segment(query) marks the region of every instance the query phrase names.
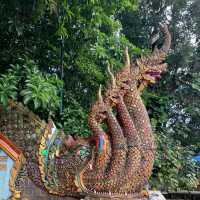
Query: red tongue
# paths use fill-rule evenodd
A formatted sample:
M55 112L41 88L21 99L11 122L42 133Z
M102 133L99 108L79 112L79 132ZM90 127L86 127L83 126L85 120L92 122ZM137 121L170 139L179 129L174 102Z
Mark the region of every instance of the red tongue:
M153 77L158 79L161 78L160 73L161 72L152 71L148 71L150 72L145 73Z
M153 77L157 78L155 79L160 79L162 77L159 75L154 75Z

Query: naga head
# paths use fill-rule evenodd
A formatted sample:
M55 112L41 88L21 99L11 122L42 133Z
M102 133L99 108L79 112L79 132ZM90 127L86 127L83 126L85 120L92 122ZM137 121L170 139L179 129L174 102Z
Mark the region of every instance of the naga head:
M113 104L117 104L119 97L124 95L129 90L134 87L140 91L146 86L149 84L153 84L154 83L161 78L161 73L165 71L167 67L167 63L163 63L169 50L171 43L171 36L168 30L167 24L163 26L159 26L164 36L164 42L161 48L160 49L156 48L153 51L151 55L144 57L139 58L133 63L130 62L130 58L128 52L128 48L126 48L124 53L125 59L125 64L123 68L114 76L110 70L108 66L108 71L111 77L112 83L110 87L107 91L105 96L109 98L112 103Z
M167 65L166 63L155 63L151 62L152 58L152 57L143 58L143 57L141 58L136 60L136 63L132 65L132 70L133 76L135 76L139 84L143 82L145 82L148 84L153 84L158 80L161 78L161 73L165 71L166 71Z
M165 71L166 71L167 65L166 63L163 63L170 48L171 42L171 36L168 29L167 25L162 25L164 26L160 26L160 28L164 36L164 42L161 48L159 50L156 46L152 53L152 54L146 57L142 57L136 60L136 62L132 64L131 71L132 76L138 83L138 88L140 91L146 86L149 84L153 84L158 80L161 78L161 73Z

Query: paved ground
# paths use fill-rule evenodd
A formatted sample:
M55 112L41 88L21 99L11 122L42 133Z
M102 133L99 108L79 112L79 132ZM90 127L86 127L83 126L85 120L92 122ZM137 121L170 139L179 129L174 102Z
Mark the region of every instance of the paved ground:
M46 192L35 186L35 184L28 178L24 179L23 180L23 181L20 185L22 193L22 200L24 197L24 200L27 198L29 200L76 200L78 199L68 197L62 198L57 197L50 195Z

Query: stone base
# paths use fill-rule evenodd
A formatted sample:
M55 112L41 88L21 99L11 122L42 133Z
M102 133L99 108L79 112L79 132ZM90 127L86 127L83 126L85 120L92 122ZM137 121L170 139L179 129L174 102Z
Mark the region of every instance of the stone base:
M106 197L92 197L88 196L81 200L110 200L108 199L113 200L166 200L165 198L160 191L149 191L149 197L147 198L137 199L139 198L135 199L137 198L129 198L125 197L125 196L121 198L117 197L110 197L108 198L109 197L104 198Z
M88 196L83 199L80 200L147 200L145 199L134 199L136 198L132 199L134 198L120 197L122 198L114 197L105 197L107 198L103 197L90 197Z
M88 196L87 197L80 199L81 198L63 197L58 197L51 195L37 187L30 179L26 177L21 180L20 181L20 189L22 193L21 194L21 199L26 200L166 200L164 196L162 195L160 191L149 191L149 197L147 198L134 198L123 196L125 197L114 197L112 196L108 197L104 197L94 196L96 197Z
M149 196L148 200L166 200L166 199L162 194L160 191L149 191Z
M20 182L21 196L20 200L78 200L77 198L67 197L57 197L53 195L51 195L43 190L42 190L35 185L29 178L23 178Z

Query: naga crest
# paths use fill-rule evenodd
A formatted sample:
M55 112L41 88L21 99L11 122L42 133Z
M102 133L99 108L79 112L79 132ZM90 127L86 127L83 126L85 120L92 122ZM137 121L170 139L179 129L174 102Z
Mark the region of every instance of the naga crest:
M92 136L86 139L76 138L72 136L66 136L62 131L57 129L51 119L48 123L43 122L23 106L10 101L7 111L0 106L0 131L16 145L22 152L24 158L21 164L21 170L15 174L15 182L12 186L17 191L21 191L21 197L29 196L28 191L21 189L20 181L23 173L27 175L39 189L43 190L45 194L53 199L59 197L69 196L89 199L117 199L121 200L126 199L143 199L149 194L143 190L148 181L152 171L155 154L155 144L147 111L140 96L143 89L150 84L154 83L161 78L161 73L166 70L167 65L164 62L171 43L171 37L166 25L160 27L164 37L164 41L163 46L159 49L156 47L150 55L136 59L136 62L131 63L127 47L124 52L125 58L125 64L123 68L114 75L111 71L110 66L108 66L108 72L110 75L111 81L106 88L103 95L100 86L97 99L93 105L89 114L88 121Z

